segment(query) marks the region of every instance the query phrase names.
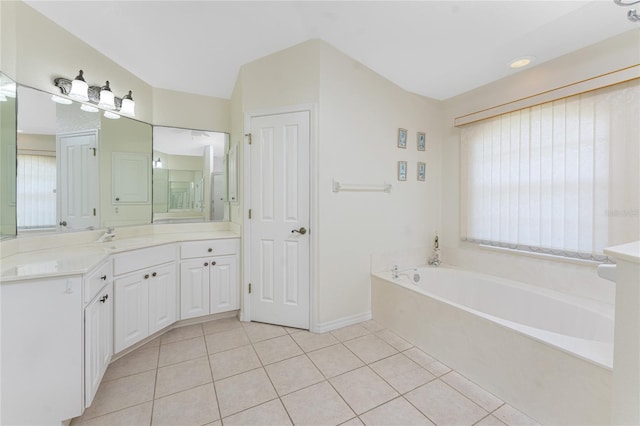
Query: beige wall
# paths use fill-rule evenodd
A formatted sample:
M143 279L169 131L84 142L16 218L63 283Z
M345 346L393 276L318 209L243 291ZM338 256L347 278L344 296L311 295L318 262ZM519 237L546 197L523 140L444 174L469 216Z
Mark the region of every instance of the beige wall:
M312 40L242 66L231 100L231 141L242 146L244 127L244 113L303 104L318 105L318 182L319 194L318 227L313 234L318 240L319 270L314 323L319 327L329 327L339 322L368 315L370 310L369 270L371 253L429 245L438 229L439 213L440 170L439 165L441 136L439 103L407 92L320 40ZM394 183L392 193L333 193L330 186L333 178L349 183ZM396 147L398 127L409 129L409 149L403 150ZM398 160L409 161L408 182L398 183L396 169ZM427 152L418 152L416 146L416 131L427 132ZM427 162L427 182L416 182L417 161ZM242 223L243 208L232 210L232 221ZM240 195L241 204L248 202Z
M635 29L599 43L515 74L511 76L450 99L444 102L444 126L445 138L442 161L443 178L442 183L443 261L464 267L514 279L580 296L613 303L614 285L597 277L595 265L589 265L549 260L482 249L460 242L459 217L460 202L459 129L453 127L453 118L532 95L640 63L640 29Z
M432 100L407 92L324 42L321 46L320 77L319 208L319 324L326 324L339 319L370 312L370 254L430 245L439 227L441 124L440 102ZM376 193L332 192L332 179L347 183L378 184L389 181L393 186L391 193ZM406 182L397 182L397 164L399 160L408 161L408 176ZM407 149L397 148L397 132L400 127L408 130ZM416 135L418 131L426 132L427 149L424 153L417 150ZM416 181L418 161L427 163L426 182Z
M158 125L230 133L230 100L155 88L152 90L153 96L153 124Z
M36 153L39 155L47 155L56 156L56 136L54 135L31 134L19 133L17 136L17 148L19 154L26 153Z

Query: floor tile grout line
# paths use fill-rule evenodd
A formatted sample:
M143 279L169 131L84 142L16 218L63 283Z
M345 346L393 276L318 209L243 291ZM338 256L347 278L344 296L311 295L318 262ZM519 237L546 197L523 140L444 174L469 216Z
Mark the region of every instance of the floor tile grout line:
M79 419L83 416L76 417L71 419L72 426L78 425L82 425L88 421L93 421L100 418L116 413L120 412L136 407L146 404L150 403L154 400L147 400L149 401L144 401L133 405L124 407L105 413L101 414L97 416L91 417L84 419L78 423L73 420Z
M206 342L206 337L205 339L205 349L207 352L208 363L212 381L212 386L213 386L216 403L218 415L218 419L212 421L214 421L214 422L219 419L222 425L222 414L220 406L220 402L218 396L218 394L215 381L211 364L211 359L208 353L208 346ZM203 328L203 333L204 331L204 326Z
M157 383L159 369L159 365L160 353L161 347L159 347L158 354L158 358L156 363L156 367L154 379L154 386L152 398L151 413L149 420L149 426L153 425L153 420L154 416L156 395Z

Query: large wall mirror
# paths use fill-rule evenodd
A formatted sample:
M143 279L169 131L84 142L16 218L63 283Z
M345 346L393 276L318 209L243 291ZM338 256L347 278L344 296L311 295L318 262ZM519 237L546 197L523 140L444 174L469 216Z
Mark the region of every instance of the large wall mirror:
M34 89L18 86L17 136L17 186L16 200L18 233L84 230L113 226L149 224L152 217L152 126L129 118L106 118L102 111Z
M153 126L153 223L166 223L216 221L228 220L228 174L227 157L229 146L229 135L225 133L159 126Z
M0 240L8 238L15 237L16 233L16 124L17 119L16 100L16 86L15 82L0 72Z

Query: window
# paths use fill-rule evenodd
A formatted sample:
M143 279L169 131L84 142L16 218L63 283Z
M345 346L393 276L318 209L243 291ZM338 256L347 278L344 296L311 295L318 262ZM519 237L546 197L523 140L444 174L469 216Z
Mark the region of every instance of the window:
M17 225L19 229L39 229L56 227L56 195L55 191L56 173L56 158L52 156L18 154L17 159Z
M640 131L640 82L636 80L520 110L464 126L461 133L461 236L463 240L505 247L587 259L604 260L603 249L610 246L640 240Z

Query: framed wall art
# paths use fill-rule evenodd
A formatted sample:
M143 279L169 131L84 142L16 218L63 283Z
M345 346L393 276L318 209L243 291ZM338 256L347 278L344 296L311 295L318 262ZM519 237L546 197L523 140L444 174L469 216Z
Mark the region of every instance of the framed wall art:
M425 181L426 169L426 163L424 162L418 162L417 165L417 180L420 181Z
M417 147L418 151L425 151L426 149L426 136L424 132L418 132L417 135Z
M407 135L408 131L406 129L400 128L398 130L398 139L397 146L400 148L406 149L407 145Z
M398 175L398 181L406 181L407 179L407 162L405 161L398 161L397 171Z

